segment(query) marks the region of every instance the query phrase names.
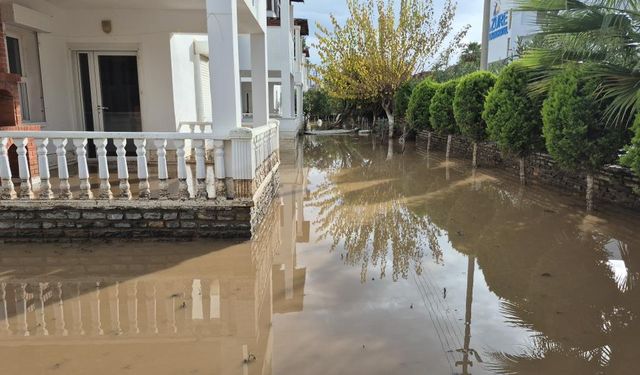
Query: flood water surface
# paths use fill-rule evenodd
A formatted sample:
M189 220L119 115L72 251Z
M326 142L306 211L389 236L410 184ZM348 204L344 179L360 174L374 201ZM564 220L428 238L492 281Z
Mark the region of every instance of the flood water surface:
M515 179L492 170L471 170L466 160L444 160L439 153L426 154L411 147L389 160L386 149L367 137L311 137L282 149L281 192L255 239L249 242L200 241L191 243L111 243L55 245L2 245L0 260L0 367L5 374L328 374L638 374L636 361L640 356L640 238L637 233L640 220L629 212L584 213L581 200L538 187L521 187Z

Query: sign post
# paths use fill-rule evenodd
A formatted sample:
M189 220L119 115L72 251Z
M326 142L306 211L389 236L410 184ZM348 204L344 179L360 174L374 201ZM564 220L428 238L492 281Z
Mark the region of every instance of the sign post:
M481 54L481 70L487 70L488 68L489 37L490 22L491 10L491 0L484 0L483 24Z

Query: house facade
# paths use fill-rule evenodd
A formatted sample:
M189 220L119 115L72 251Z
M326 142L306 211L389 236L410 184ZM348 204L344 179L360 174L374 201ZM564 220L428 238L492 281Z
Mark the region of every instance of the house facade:
M22 123L41 124L48 131L94 131L163 132L180 131L184 123L212 123L212 131L222 134L237 126L252 127L267 123L270 117L280 119L283 136L296 135L302 126L302 99L305 88L306 63L302 38L308 31L305 20L294 20L294 1L205 0L154 1L140 0L2 0L0 11L6 34L5 43L9 72L19 76L18 91Z
M302 102L306 83L306 60L303 37L308 31L307 21L293 18L294 0L0 0L0 96L0 209L15 215L37 208L76 210L79 220L95 216L95 203L107 210L102 215L120 218L106 226L96 227L94 222L78 224L83 237L122 235L127 225L131 236L139 235L132 223L121 222L127 216L113 211L127 209L158 210L160 217L197 217L204 222L179 223L180 231L192 237L247 236L254 234L279 186L279 137L295 137L303 127ZM0 235L10 238L24 234L19 230L31 225L40 236L50 237L49 223L16 223L8 219L0 225ZM159 223L143 235L175 237L175 223ZM59 200L55 208L41 201ZM195 214L185 210L202 210Z

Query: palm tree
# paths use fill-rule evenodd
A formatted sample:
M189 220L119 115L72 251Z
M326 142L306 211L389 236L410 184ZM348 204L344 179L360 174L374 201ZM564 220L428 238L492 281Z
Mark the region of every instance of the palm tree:
M554 76L567 62L582 63L587 67L589 75L600 81L596 96L607 103L605 118L609 124L629 126L640 106L640 2L636 0L517 0L519 11L537 11L537 23L541 27L542 43L526 52L522 59L526 66L537 71L532 87L536 92L545 92Z

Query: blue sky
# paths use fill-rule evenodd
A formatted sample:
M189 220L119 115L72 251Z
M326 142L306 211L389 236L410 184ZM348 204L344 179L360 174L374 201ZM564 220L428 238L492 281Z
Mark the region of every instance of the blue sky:
M316 22L326 25L330 25L329 14L333 14L342 22L348 15L348 13L345 0L305 0L304 4L295 3L295 16L298 18L305 18L309 20L310 28L310 35L308 41L308 45L315 43ZM458 0L458 9L455 22L457 29L468 24L472 26L467 36L467 41L480 41L481 37L483 0ZM442 0L434 0L436 6L436 10L441 9ZM312 49L312 62L317 63L317 54L314 54ZM396 0L396 5L400 2Z

